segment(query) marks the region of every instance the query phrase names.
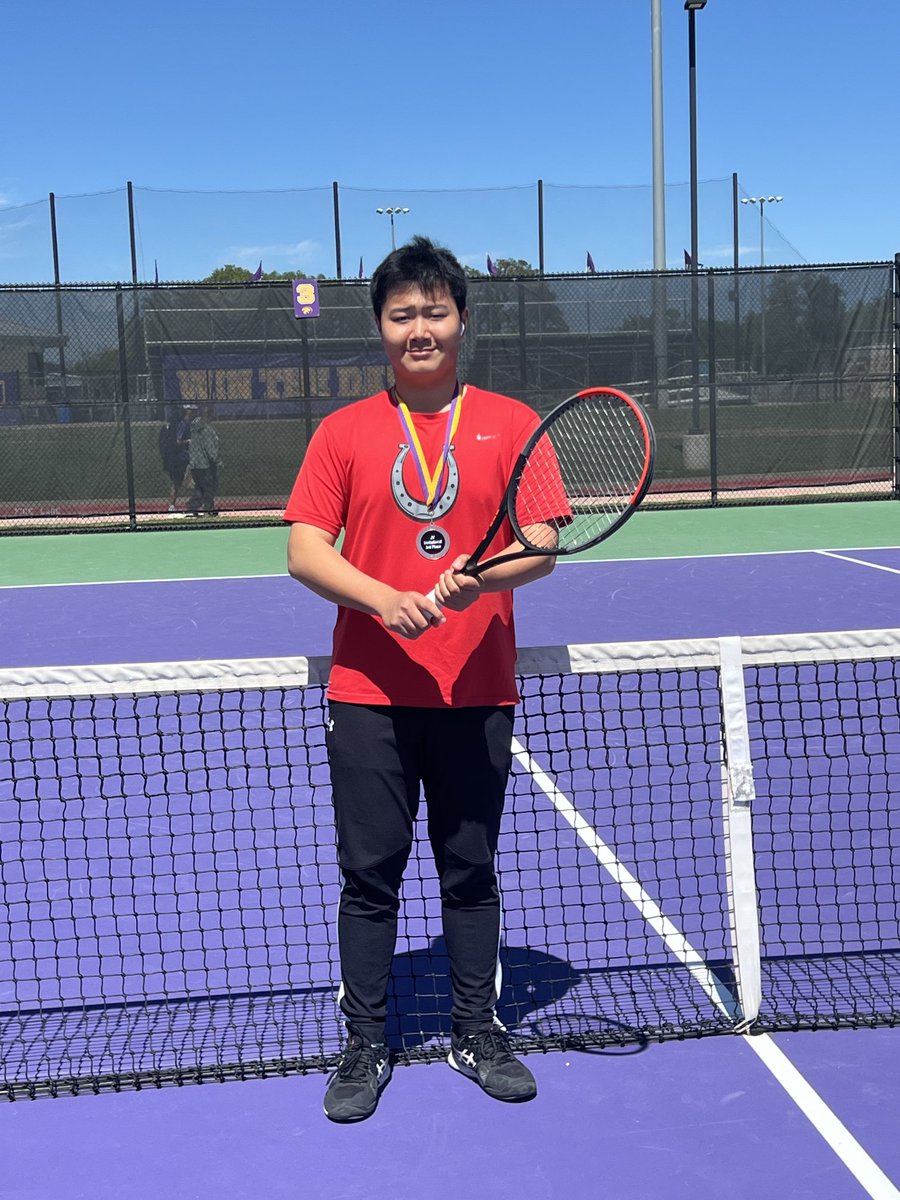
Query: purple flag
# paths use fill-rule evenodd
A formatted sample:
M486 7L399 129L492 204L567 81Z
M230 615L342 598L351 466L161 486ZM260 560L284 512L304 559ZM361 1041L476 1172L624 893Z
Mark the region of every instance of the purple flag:
M260 281L262 277L263 271L261 259L259 265L256 270L252 275L250 281L254 283Z
M592 274L596 273L595 263L589 250L586 258L587 271Z
M685 248L684 253L684 263L685 269L691 270L692 266L692 259L690 254Z
M490 255L487 255L487 270L489 275L493 277L498 274L497 268L491 259Z
M361 255L360 259L359 264L358 278L361 280L365 278L363 261L363 257Z
M154 280L154 286L158 287L159 283L159 279L158 268L157 260L154 260L154 267L155 271Z

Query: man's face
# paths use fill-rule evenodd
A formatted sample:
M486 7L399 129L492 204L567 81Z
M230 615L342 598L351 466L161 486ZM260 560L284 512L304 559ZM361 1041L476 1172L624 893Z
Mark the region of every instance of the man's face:
M456 379L461 336L461 316L449 291L427 296L417 287L389 292L382 310L380 321L381 338L401 394L404 384L430 385Z

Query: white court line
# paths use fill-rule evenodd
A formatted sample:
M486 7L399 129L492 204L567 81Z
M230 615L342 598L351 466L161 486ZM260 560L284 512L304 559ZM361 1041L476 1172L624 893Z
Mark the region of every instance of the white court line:
M0 590L31 590L48 588L129 585L133 584L178 583L211 582L250 579L289 578L286 569L284 572L217 576L200 576L114 580L102 580L49 582L33 584L0 584Z
M606 558L580 557L571 559L559 558L557 566L612 565L616 563L643 562L671 562L728 558L744 558L769 557L814 554L846 554L850 549L857 550L890 551L899 549L896 545L883 545L879 546L844 548L824 548L810 547L793 549L719 552L700 554L633 556L622 558Z
M607 566L621 564L651 562L676 562L725 558L752 558L817 554L839 558L888 571L895 569L849 558L848 551L839 549L804 548L800 549L765 551L743 551L706 554L636 556L624 558L559 558L556 566L566 568ZM227 581L246 579L287 578L287 570L283 572L204 576L170 577L51 582L28 584L0 584L0 591L66 587L105 586L137 584ZM863 548L867 550L886 551L899 549L892 545Z
M515 737L512 744L514 757L535 780L541 789L615 882L619 883L626 895L676 958L684 964L713 1003L732 1018L736 1015L734 1000L706 965L701 955L665 916L599 835ZM900 1192L768 1034L742 1034L742 1040L752 1049L792 1100L873 1200L900 1200Z
M900 568L892 567L853 557L847 553L843 552L824 550L815 551L823 557L828 557L858 565L872 569L885 571L891 573L900 574Z

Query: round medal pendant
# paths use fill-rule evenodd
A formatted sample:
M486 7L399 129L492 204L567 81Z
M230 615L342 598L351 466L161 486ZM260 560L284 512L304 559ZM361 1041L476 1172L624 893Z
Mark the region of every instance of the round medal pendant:
M416 538L416 545L420 554L427 559L436 560L445 556L449 549L450 540L445 530L437 526L432 525L420 531Z

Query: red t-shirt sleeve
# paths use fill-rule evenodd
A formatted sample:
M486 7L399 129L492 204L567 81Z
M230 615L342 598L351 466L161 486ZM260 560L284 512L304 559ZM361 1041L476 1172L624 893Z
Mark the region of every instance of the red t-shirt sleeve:
M340 449L341 439L336 438L331 419L326 419L319 427L312 437L283 515L284 521L310 524L336 536L341 532L346 518L348 474L346 456Z

